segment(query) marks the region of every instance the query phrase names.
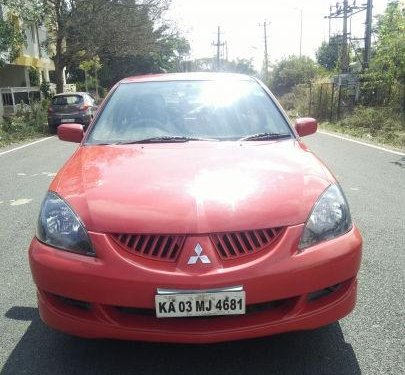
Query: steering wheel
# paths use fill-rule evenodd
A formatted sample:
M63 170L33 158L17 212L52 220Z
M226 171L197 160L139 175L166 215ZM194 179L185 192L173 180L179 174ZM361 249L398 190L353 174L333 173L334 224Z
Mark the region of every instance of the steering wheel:
M142 118L144 119L139 119L135 121L130 123L130 125L129 129L133 131L138 129L147 130L155 129L168 133L167 124L165 124L157 120L149 118Z

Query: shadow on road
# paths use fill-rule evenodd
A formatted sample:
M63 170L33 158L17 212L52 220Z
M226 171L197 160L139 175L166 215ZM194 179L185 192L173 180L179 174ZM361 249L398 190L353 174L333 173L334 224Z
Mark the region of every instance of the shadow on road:
M292 333L265 338L245 341L207 345L156 344L107 340L86 340L68 336L47 328L40 320L37 309L26 307L13 307L6 314L7 319L32 321L26 332L12 352L0 375L31 374L98 374L202 374L206 375L225 374L311 374L356 375L361 373L355 354L350 344L346 344L339 323L314 331Z
M390 162L393 164L398 166L402 168L405 168L405 157L403 157L398 160L394 162Z

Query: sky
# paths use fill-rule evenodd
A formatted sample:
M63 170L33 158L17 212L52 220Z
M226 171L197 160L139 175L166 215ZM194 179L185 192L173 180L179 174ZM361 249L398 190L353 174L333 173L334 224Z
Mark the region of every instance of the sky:
M329 21L323 17L329 13L330 4L336 4L337 0L275 0L172 0L172 4L167 16L175 22L178 28L189 41L192 49L191 58L212 57L215 51L212 43L217 37L217 26L221 27L221 41L227 41L229 59L242 58L252 58L256 68L260 70L264 56L264 21L268 22L268 55L271 63L294 54L299 56L300 42L300 21L302 8L302 54L315 58L315 52L324 40L328 40ZM352 35L360 37L364 36L365 11L352 18ZM382 14L389 0L374 0L373 15ZM332 20L331 27L332 34L338 32L342 29L342 20ZM357 4L364 4L367 0L357 0ZM350 5L354 0L349 0Z

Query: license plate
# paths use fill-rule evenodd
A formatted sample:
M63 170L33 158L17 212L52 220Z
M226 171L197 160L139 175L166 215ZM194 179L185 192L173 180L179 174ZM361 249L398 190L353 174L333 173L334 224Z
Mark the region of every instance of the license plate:
M245 291L238 291L236 292L215 292L211 293L207 292L201 293L179 294L161 295L156 295L155 300L156 316L159 318L184 317L223 315L234 315L245 314Z
M74 123L75 121L75 119L63 119L62 117L61 122L64 123Z

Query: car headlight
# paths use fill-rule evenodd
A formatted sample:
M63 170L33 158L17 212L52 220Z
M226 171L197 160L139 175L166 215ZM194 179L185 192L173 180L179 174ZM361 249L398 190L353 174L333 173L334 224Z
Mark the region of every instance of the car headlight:
M81 221L68 204L56 194L52 192L48 192L43 202L38 221L36 237L42 242L49 245L60 249L85 255L94 256L95 254L88 234Z
M352 224L351 217L347 201L339 185L335 184L327 188L315 204L307 221L300 241L299 248L302 250L323 241L330 240L346 233L352 228Z

